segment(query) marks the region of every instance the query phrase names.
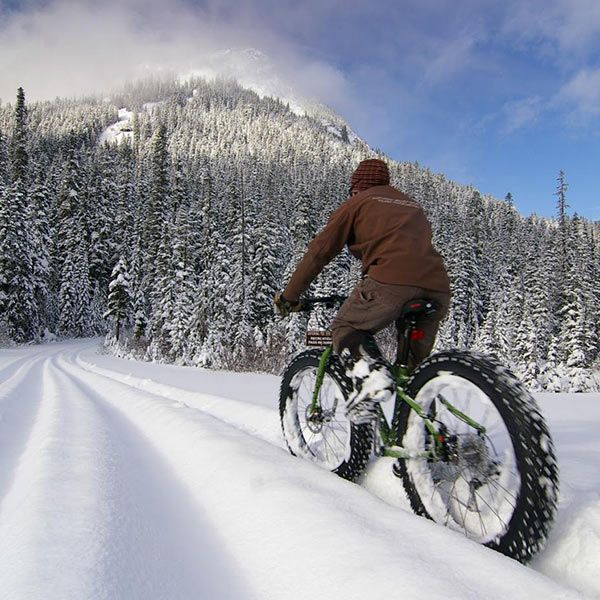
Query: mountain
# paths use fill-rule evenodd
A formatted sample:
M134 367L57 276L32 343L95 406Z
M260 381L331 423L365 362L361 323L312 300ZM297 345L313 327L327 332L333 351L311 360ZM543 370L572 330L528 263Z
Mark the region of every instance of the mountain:
M106 98L65 99L49 102L0 106L0 332L5 341L26 342L51 337L97 335L119 324L122 337L114 351L148 359L238 369L278 370L290 353L302 347L306 318L300 315L284 323L273 316L270 298L280 289L316 231L347 194L349 177L358 160L377 155L333 112L306 101L274 76L260 55L242 51L243 62L229 53L214 58L248 74L254 64L253 91L232 79L186 76L156 77L134 83ZM557 221L519 215L510 202L498 201L409 162L387 160L393 183L420 201L431 220L438 249L443 253L453 281L454 296L450 314L440 332L438 346L467 347L492 352L511 365L533 388L582 390L595 386L591 370L599 356L600 312L600 270L599 225L574 217ZM357 266L345 252L316 280L312 291L348 293L359 274ZM310 326L326 325L332 315L320 312L312 317ZM387 350L393 337L389 331L381 339Z
M200 77L210 80L226 78L237 81L240 85L257 93L259 97L266 97L277 98L287 105L291 111L301 116L306 115L314 118L339 135L342 129L346 128L351 139L357 137L350 129L347 123L338 115L327 106L315 99L308 98L303 95L288 81L283 77L267 55L255 48L231 48L226 50L213 53L207 57L206 63L202 68L194 70L186 74L179 74L178 79L183 82L196 77Z

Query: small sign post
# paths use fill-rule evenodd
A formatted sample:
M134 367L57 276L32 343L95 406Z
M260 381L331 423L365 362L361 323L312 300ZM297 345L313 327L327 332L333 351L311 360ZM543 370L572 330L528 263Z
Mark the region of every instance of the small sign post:
M327 330L308 330L306 333L306 345L310 347L324 347L332 345L332 336L331 331Z

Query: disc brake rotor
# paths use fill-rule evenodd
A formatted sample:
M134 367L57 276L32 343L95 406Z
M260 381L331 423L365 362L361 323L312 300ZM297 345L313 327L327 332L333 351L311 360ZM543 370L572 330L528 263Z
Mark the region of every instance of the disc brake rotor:
M310 405L306 407L305 416L306 420L306 424L309 430L313 433L320 433L323 428L323 412L320 407L316 407L314 411Z

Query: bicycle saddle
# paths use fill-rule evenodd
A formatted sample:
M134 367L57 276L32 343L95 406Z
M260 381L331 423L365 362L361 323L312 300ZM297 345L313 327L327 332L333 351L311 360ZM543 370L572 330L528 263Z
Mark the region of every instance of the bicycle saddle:
M416 298L407 302L401 309L401 317L405 319L419 318L420 317L432 314L439 309L439 304L434 300L427 298Z

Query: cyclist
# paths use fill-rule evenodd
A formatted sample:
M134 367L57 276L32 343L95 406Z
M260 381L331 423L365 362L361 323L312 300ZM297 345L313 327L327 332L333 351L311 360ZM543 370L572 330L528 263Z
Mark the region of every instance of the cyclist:
M439 303L439 310L423 319L419 325L423 338L412 342L413 355L408 366L412 368L430 354L440 322L447 313L450 297L449 279L441 257L432 244L431 227L422 209L412 198L391 186L387 164L378 158L361 161L351 177L350 197L335 210L324 228L310 243L304 256L296 268L284 290L274 298L277 311L283 316L301 309L300 296L326 265L347 245L351 253L362 262L362 279L341 307L331 327L334 348L346 366L354 384L354 390L348 402L348 417L356 423L367 422L375 413L375 405L394 396L395 382L389 366L382 356L372 335L401 318L401 309L408 301L417 297L428 297Z

